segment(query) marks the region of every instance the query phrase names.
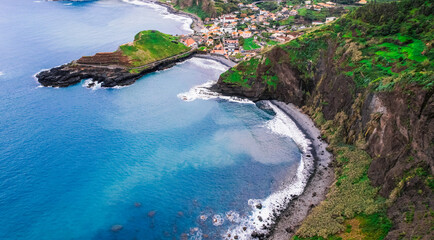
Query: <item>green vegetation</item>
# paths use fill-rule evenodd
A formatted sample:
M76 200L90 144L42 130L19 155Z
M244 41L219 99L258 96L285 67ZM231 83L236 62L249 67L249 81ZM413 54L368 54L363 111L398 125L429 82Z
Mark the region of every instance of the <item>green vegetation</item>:
M340 11L335 13L333 13L329 10L331 9L323 8L319 11L311 10L313 9L300 8L298 11L299 15L303 17L307 20L314 21L320 21L324 22L326 19L326 17L334 16L338 16L341 14Z
M244 39L244 41L243 46L244 50L250 50L259 49L260 47L255 41L253 37L249 38Z
M187 7L182 8L176 4L175 9L184 11L185 12L191 13L195 15L196 15L203 20L204 19L211 16L209 13L202 10L201 6L194 5Z
M290 16L287 18L279 21L279 23L281 26L286 25L290 25L294 23L295 17L296 16Z
M341 123L349 118L344 112L338 113L334 120L324 121L321 106L316 109L307 109L309 113L313 118L316 124L320 126L323 137L330 143L329 149L333 152L336 157L335 168L336 181L332 186L326 199L320 205L313 209L312 213L307 217L297 232L296 239L383 239L387 234L391 227L391 223L387 218L384 211L386 206L386 200L377 196L378 189L371 186L367 173L370 164L372 160L366 152L354 146L343 144L343 140L344 130ZM360 140L356 145L363 145L363 140Z
M202 19L204 19L208 17L215 17L216 15L216 9L214 1L204 0L196 1L180 0L176 0L173 4L174 8L178 10L180 10L191 13L196 15Z
M167 34L162 33L157 31L150 30L148 31L142 31L136 35L133 43L127 44L120 46L120 50L122 51L124 55L128 56L131 60L134 67L142 66L152 62L160 60L186 52L190 50L190 48L179 42L177 37Z
M236 68L232 68L228 71L222 74L221 76L224 82L229 83L235 84L240 86L250 88L251 86L249 82L249 79L253 79L252 80L256 78L256 73L258 65L259 65L260 59L256 58L249 59L251 60L241 62Z
M317 62L320 56L319 52L324 50L331 44L330 40L334 41L337 46L334 57L341 72L346 75L353 78L359 88L371 87L379 91L391 90L395 85L411 83L416 83L431 89L434 84L434 41L434 15L429 13L434 12L434 4L426 0L407 1L396 3L371 4L355 10L335 23L321 28L289 43L284 46L291 58L292 65L296 67L307 77L311 76L311 71L307 71L304 65L307 61ZM302 10L301 14L307 14L307 10Z
M403 0L398 2L370 4L354 10L334 23L320 27L290 42L275 46L273 50L255 58L241 63L222 75L224 82L250 88L256 83L266 83L269 90L275 90L280 82L275 71L275 65L290 66L304 84L308 86L316 81L322 81L329 72L318 74L317 69L320 63L332 64L333 75L341 77L346 76L345 81L354 81L355 93L368 93L372 91L385 91L398 90L409 85L416 85L432 91L434 82L434 2L427 0ZM362 116L358 116L363 97L358 97L354 101L352 116L348 116L343 112L338 113L333 120L325 120L322 108L329 105L317 95L318 99L311 99L317 105L305 109L321 129L322 136L330 143L329 148L336 156L335 167L336 182L332 186L326 200L314 208L298 230L294 239L384 239L392 226L385 213L386 208L397 199L404 187L413 178L418 178L432 190L434 186L434 177L422 167L413 168L401 179L397 179L398 183L387 200L379 197L377 188L371 186L367 173L372 159L364 149L363 133L355 134L344 128L345 124ZM409 206L408 211L403 214L404 221L408 224L416 220L415 207ZM308 10L300 10L302 14L308 15ZM378 120L377 116L372 116L372 121ZM421 188L417 194L425 194Z
M272 12L275 10L276 10L280 7L279 6L277 3L273 2L262 2L264 3L260 3L256 5L261 9L266 10Z

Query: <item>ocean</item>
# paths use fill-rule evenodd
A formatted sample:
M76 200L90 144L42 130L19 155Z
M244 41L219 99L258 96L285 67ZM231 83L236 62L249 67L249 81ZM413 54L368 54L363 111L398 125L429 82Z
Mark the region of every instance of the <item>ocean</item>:
M17 0L2 0L0 6L0 239L219 239L236 234L245 239L254 231L263 231L262 224L272 222L271 216L274 210L284 208L290 193L300 193L303 167L302 154L308 144L292 121L272 105L262 109L253 103L236 99L201 96L195 89L216 80L228 68L212 59L192 58L169 69L144 76L133 85L121 88L86 88L83 83L66 88L45 88L40 86L33 76L39 71L66 63L85 55L116 50L119 45L131 41L138 31L152 29L171 34L187 34L192 32L189 27L191 19L170 14L163 7L138 1L105 0L86 2L64 2Z

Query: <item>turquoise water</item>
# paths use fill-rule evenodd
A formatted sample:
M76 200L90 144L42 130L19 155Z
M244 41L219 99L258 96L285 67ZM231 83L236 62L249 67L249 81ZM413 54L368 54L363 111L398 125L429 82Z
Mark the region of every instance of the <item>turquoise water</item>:
M249 216L252 210L248 203L249 199L263 199L281 188L300 161L300 152L292 139L275 133L268 127L274 116L252 105L220 100L198 100L186 102L176 96L180 93L187 92L193 87L217 78L227 67L210 60L194 58L167 70L147 75L131 86L118 89L88 89L79 84L65 89L41 88L32 76L40 70L63 64L81 56L103 51L114 51L119 44L129 42L139 30L153 29L172 34L184 34L190 31L187 27L191 20L167 14L161 7L139 6L113 0L84 3L42 2L26 0L5 0L0 2L0 160L0 239L169 239L194 238L206 233L212 239L218 239L226 230L239 224L239 220L226 217L228 211L241 218ZM122 225L121 231L112 231L113 225ZM225 222L213 222L213 218L219 221L219 215Z

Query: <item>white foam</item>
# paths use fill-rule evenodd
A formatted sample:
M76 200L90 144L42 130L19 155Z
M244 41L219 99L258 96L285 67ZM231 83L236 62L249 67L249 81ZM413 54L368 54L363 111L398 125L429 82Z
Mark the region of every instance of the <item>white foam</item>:
M217 61L212 59L208 59L196 57L191 58L188 62L193 64L203 69L213 69L223 72L227 71L229 67L228 67L221 63Z
M4 73L0 71L0 76L3 76L4 74Z
M248 217L242 218L239 224L229 229L222 237L225 238L230 234L232 236L237 236L241 239L251 239L251 235L253 232L266 234L269 229L262 226L270 227L275 222L275 216L285 209L293 197L300 195L303 191L313 170L313 158L311 153L310 142L292 120L282 111L276 106L270 102L266 102L269 106L277 114L274 118L266 123L265 127L271 130L273 133L292 138L299 147L302 152L302 156L296 174L289 184L269 196L265 199L250 199L247 204L252 207L252 212ZM258 207L260 203L261 207Z
M96 90L101 89L102 82L100 82L94 81L91 77L90 79L86 79L83 83L82 86L88 88L93 89L91 90Z
M190 228L189 239L190 240L202 240L203 238L202 239L203 234L201 230L202 229L196 228L192 228L191 230Z
M63 5L68 6L72 5L72 3L66 3Z
M208 219L208 215L202 214L204 215L200 215L199 219L203 222L204 222Z
M275 105L268 101L263 102L276 113L275 117L267 122L264 126L272 132L276 134L290 138L296 143L302 153L301 159L295 175L285 186L264 199L249 199L248 204L252 209L251 215L241 218L233 211L229 211L226 215L227 219L232 222L238 223L237 225L230 228L221 237L226 240L228 236L238 236L238 239L250 239L253 232L265 234L274 222L276 216L284 210L292 199L302 193L314 168L314 161L311 151L311 142L297 126L294 121ZM210 81L204 84L193 87L189 92L178 94L178 97L185 101L192 101L196 99L214 99L216 98L243 103L254 103L249 100L233 97L223 96L208 89L216 82ZM213 222L214 226L219 226L220 215L214 215Z
M135 5L140 6L147 6L156 5L154 4L150 4L150 3L138 0L121 0L126 3Z
M236 212L231 210L231 211L226 212L226 214L225 214L227 219L231 222L235 223L239 223L241 220L239 213Z
M253 102L247 99L243 98L236 97L230 96L225 96L215 92L211 91L209 88L217 82L215 81L209 81L203 84L199 85L198 85L192 88L187 92L178 94L177 97L185 101L193 101L197 99L209 100L210 99L221 99L233 102L243 103L254 104Z
M219 226L223 224L224 223L224 219L222 215L220 214L215 214L212 219L212 222L214 226Z

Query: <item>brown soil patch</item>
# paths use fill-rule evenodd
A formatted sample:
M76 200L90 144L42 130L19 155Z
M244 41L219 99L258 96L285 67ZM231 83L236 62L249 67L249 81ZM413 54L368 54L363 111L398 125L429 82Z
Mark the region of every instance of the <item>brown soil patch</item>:
M345 221L345 225L351 225L351 231L349 232L344 232L338 235L340 237L344 240L363 240L364 238L364 236L360 227L360 221L355 218L350 220Z

